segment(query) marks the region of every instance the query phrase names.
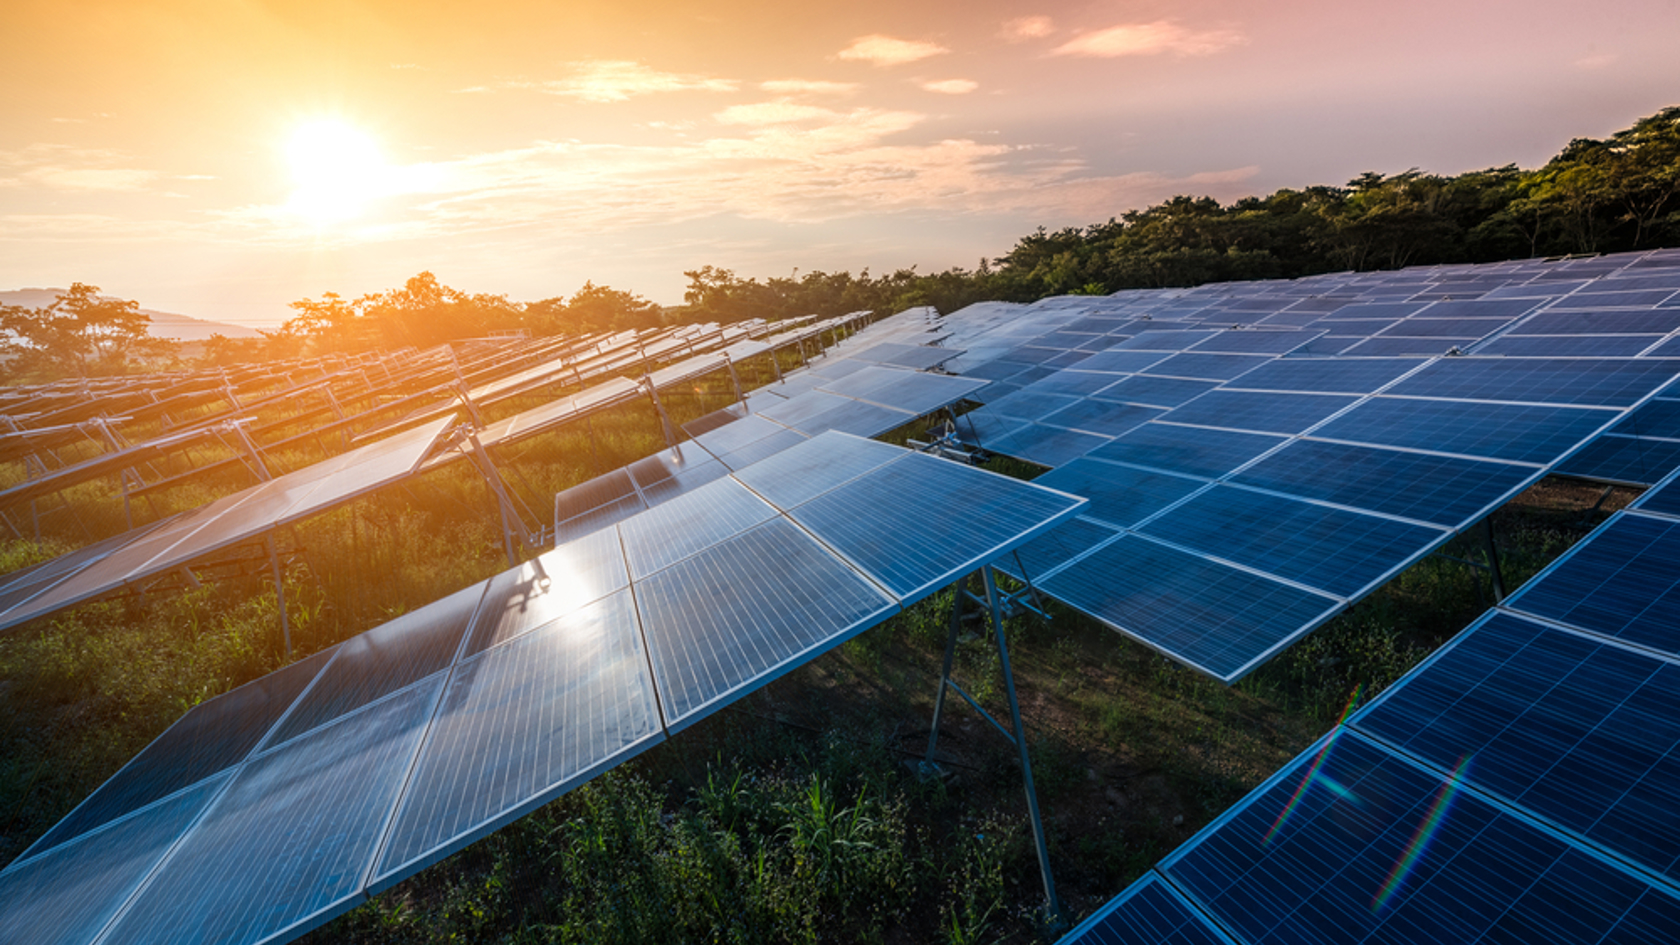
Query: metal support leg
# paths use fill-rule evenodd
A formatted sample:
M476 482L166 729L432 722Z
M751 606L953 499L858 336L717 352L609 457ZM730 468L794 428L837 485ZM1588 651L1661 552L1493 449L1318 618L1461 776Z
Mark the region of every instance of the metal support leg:
M1495 603L1502 604L1506 596L1506 592L1501 570L1491 522L1491 516L1483 519L1482 530L1488 560L1489 570Z
M264 544L270 559L272 575L277 597L277 605L283 637L285 659L290 662L292 654L288 615L281 567L272 532L264 534Z
M725 355L726 365L729 371L736 396L739 403L744 403L746 399L740 380L733 361Z
M963 598L962 579L952 585L952 605L948 638L943 660L940 680L936 697L925 765L932 765L936 763L935 756L940 723L954 659L954 649L960 632Z
M1025 794L1032 825L1049 915L1049 922L1052 926L1060 924L1062 911L1055 889L1048 853L1045 833L1036 798L1029 754L1006 644L1000 605L1000 595L996 587L992 569L988 567L983 570L986 592L1008 698L1016 745L1022 770Z
M677 441L673 427L657 393L655 386L649 377L646 387L661 423L663 433L668 447L676 447Z
M517 567L519 562L513 543L514 531L511 516L516 516L512 504L496 467L474 432L468 428L467 437L471 447L474 461L478 466L497 502L502 524L504 548L510 567ZM524 521L517 518L522 530Z

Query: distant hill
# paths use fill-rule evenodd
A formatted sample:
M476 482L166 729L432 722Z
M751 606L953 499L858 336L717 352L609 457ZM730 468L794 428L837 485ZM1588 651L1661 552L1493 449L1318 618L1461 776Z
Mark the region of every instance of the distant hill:
M139 310L151 319L150 336L174 339L186 342L203 342L215 333L230 338L254 338L260 336L256 330L238 325L199 319L183 315L142 308ZM16 290L0 291L0 304L18 305L30 308L46 307L67 290L54 288L27 288Z

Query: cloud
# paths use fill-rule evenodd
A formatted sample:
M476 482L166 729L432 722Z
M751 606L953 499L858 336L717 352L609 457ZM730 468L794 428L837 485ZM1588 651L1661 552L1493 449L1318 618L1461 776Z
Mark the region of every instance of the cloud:
M946 48L930 42L905 40L875 34L857 38L851 45L838 53L840 59L866 61L878 66L886 66L902 64L949 52Z
M803 94L824 95L848 95L857 92L861 87L856 83L839 82L820 80L784 79L782 80L769 80L761 83L760 88L765 91L780 95L799 95Z
M14 169L17 176L7 178L7 186L27 186L31 184L55 190L115 192L144 190L148 184L162 176L157 171L122 166L129 158L118 152L101 149L83 149L51 144L32 144L21 151L0 153L0 166Z
M830 109L787 102L766 102L730 106L712 116L722 124L757 126L794 123L834 119L838 114Z
M546 93L597 103L620 102L635 96L657 93L687 91L727 92L736 90L738 83L732 80L699 75L662 72L637 62L620 60L590 60L572 63L573 74L567 78L536 83L521 82L507 83L508 87L535 88Z
M1576 68L1585 71L1596 71L1612 65L1618 58L1617 54L1607 53L1580 58L1574 61L1572 65Z
M1052 19L1047 16L1027 16L1012 19L1003 23L1002 36L1012 41L1022 41L1049 36L1055 29Z
M1234 30L1193 31L1166 20L1151 23L1120 25L1080 35L1053 50L1051 54L1110 58L1140 55L1154 55L1168 52L1183 56L1210 54L1247 42L1247 38Z
M951 79L947 80L925 82L921 86L924 90L937 93L958 95L970 93L979 87L977 82L965 79Z

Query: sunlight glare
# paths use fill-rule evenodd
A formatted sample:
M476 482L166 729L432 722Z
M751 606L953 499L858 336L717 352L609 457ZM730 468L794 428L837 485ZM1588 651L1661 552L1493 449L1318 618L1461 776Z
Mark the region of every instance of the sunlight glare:
M294 131L287 145L286 154L295 186L289 204L292 211L317 223L325 223L352 218L360 214L369 200L377 195L387 166L370 136L339 119L320 119L303 124Z

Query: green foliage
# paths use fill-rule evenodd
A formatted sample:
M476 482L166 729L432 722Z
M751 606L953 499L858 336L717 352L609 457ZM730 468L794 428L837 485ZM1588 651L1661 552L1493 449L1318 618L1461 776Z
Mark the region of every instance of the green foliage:
M147 336L150 317L140 311L137 302L99 296L99 287L76 282L46 307L34 308L0 304L0 354L8 363L8 374L17 379L43 380L69 376L109 375L168 366L179 354L179 343Z

